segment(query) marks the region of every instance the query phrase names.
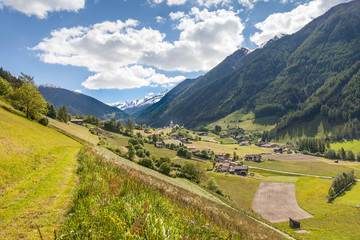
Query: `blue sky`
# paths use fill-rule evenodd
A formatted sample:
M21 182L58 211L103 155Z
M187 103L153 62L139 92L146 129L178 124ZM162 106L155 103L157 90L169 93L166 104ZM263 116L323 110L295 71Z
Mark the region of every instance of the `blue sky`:
M122 102L142 98L147 95L169 89L186 78L194 78L204 74L237 49L242 47L254 49L277 35L294 33L313 19L321 15L334 6L349 0L85 0L0 0L0 66L17 76L22 72L32 76L38 85L48 83L89 95L107 103Z

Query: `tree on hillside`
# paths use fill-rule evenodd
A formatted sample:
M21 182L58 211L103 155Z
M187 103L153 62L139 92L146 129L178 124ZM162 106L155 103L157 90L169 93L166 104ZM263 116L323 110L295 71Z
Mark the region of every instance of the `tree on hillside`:
M134 160L134 159L136 152L134 147L130 142L128 145L128 155L130 160Z
M207 182L207 188L212 191L216 192L218 190L218 186L214 178L212 176Z
M7 97L8 96L11 94L12 94L13 90L9 82L0 77L0 95Z
M47 112L46 116L47 116L53 119L56 119L57 115L57 112L54 106L53 105L48 103L47 106Z
M69 118L66 107L65 106L61 106L63 107L60 107L58 111L57 118L58 119L61 121L66 123L69 119Z
M20 108L24 110L27 118L34 118L39 117L40 114L46 112L47 103L38 90L35 86L33 79L33 77L28 76L22 73L22 77L19 77L23 83L20 87L16 89L15 94L15 98Z

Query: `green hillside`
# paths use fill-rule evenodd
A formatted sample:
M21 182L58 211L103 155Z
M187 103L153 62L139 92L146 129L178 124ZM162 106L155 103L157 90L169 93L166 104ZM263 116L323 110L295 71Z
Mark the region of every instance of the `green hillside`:
M138 121L160 126L167 122L170 116L175 116L175 123L183 124L187 127L201 126L218 120L238 110L251 111L255 113L256 121L265 118L280 121L275 133L286 135L289 127L297 122L305 122L310 120L321 112L324 119L331 122L331 126L348 124L352 130L357 123L352 121L360 118L358 105L359 95L358 63L360 56L360 14L358 10L360 6L360 0L334 6L327 13L311 22L295 34L284 36L279 39L269 41L265 46L238 58L241 63L235 70L227 71L197 88L195 84L201 80L197 78L190 86L181 90L181 95L166 102L160 102L147 111L143 112L139 117ZM337 135L343 132L342 128L332 135ZM220 64L208 73L216 71ZM330 128L324 130L329 132Z
M112 107L108 105L103 103L96 99L83 94L74 92L69 90L56 87L51 87L40 85L38 89L45 99L47 101L56 107L57 109L63 106L67 108L68 112L74 115L92 115L102 119L109 119L114 118L118 120L125 119L130 116L124 112L116 107Z
M78 142L71 139L53 129L44 126L25 118L22 113L15 110L9 105L0 101L0 150L1 154L0 161L0 239L18 239L22 238L31 239L38 239L39 235L36 228L39 227L44 238L48 239L53 236L53 232L62 222L67 208L71 199L72 193L76 185L77 179L75 172L77 166L76 161L76 156L81 146ZM16 114L11 113L4 109L9 109Z

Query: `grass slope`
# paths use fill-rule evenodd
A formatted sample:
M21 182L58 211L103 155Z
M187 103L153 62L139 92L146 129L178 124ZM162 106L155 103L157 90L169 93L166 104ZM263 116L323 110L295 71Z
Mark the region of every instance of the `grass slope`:
M259 163L244 161L246 165L264 168L275 170L290 172L306 174L314 175L327 176L335 176L339 173L351 170L353 166L336 165L330 164L323 162L299 162L293 161L295 162L273 161L266 161ZM355 175L360 176L360 171L355 168Z
M262 132L266 130L270 130L275 127L275 124L271 121L266 121L269 119L259 119L255 122L254 123L255 117L253 113L244 114L241 110L232 113L221 119L217 121L207 125L206 128L213 129L215 129L215 126L218 125L222 127L222 129L226 129L236 127L244 128L245 132ZM241 122L238 121L240 120Z
M49 119L49 126L61 131L84 141L92 144L96 146L99 141L99 139L97 135L91 134L88 128L83 126L79 126L79 125L68 122L68 123L61 122L53 119Z
M314 218L305 219L301 220L301 227L311 233L306 234L298 234L293 231L296 231L288 227L288 222L276 224L279 227L293 233L294 236L299 239L359 239L359 232L360 222L358 221L360 216L357 208L343 203L337 200L333 203L328 203L326 198L328 189L332 180L316 178L301 177L296 184L297 201L300 207L312 214Z
M53 231L57 228L62 221L64 212L67 207L76 184L76 155L81 146L78 142L71 139L53 129L46 127L22 117L20 113L16 115L0 108L0 219L0 239L17 239L21 238L32 239L38 239L37 225L40 229L43 237L48 238L53 235ZM0 106L10 109L12 108L5 103L0 102Z
M170 183L173 179L163 175L159 178L160 174L129 161L115 156L103 149L103 158L91 153L92 149L88 149L79 155L80 166L78 171L80 175L80 184L77 193L74 198L73 207L69 213L69 217L63 226L61 233L63 239L257 239L261 238L274 239L281 239L282 237L255 221L237 212L223 204L216 204L208 198Z
M330 144L330 148L335 150L338 151L342 148L344 148L345 151L350 150L355 154L360 153L360 140L351 140L353 141L348 141L338 142Z

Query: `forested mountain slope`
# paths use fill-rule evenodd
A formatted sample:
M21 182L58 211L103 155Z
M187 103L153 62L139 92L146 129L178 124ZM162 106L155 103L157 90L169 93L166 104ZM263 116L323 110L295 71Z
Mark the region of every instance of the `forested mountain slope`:
M190 89L201 80L197 79L192 84L182 90L182 94L174 101L167 102L165 108L161 102L151 110L152 114L146 111L139 117L139 121L158 126L169 120L170 116L176 116L175 121L188 127L199 126L225 116L236 110L243 109L255 112L257 118L273 115L283 117L279 125L282 129L295 121L305 120L301 118L289 121L291 115L296 111L301 112L308 107L313 95L321 88L326 92L331 81L353 67L360 58L360 0L341 4L330 9L327 13L311 22L295 34L285 36L277 40L271 41L264 46L238 59L240 63L235 71L228 71L205 84L200 84L200 88ZM319 113L322 105L341 115L348 116L337 120L343 123L358 117L354 108L349 116L349 110L341 103L346 97L345 85L340 86L336 93L343 91L343 94L333 101L322 101L318 107ZM353 98L357 99L354 92ZM350 82L356 82L355 78ZM324 113L323 117L329 116Z
M68 90L56 87L52 87L40 85L38 88L39 92L43 95L46 101L54 105L57 109L63 106L67 108L68 112L74 115L92 115L102 119L108 119L112 117L116 119L125 119L130 116L124 112L116 107L112 107L103 103L96 99L86 95Z

